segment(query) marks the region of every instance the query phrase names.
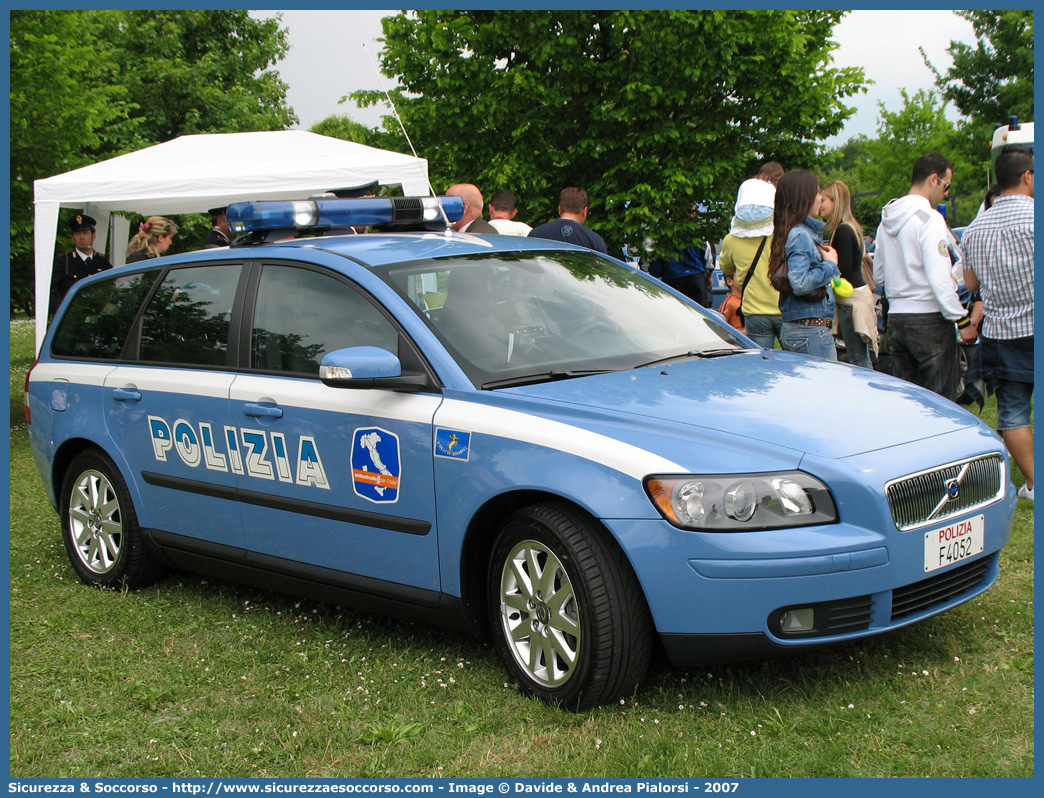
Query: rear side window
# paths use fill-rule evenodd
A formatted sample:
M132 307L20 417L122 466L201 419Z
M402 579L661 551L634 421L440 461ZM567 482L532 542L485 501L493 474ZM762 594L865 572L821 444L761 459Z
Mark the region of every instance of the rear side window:
M237 263L173 269L169 271L147 307L142 322L140 360L159 363L218 366L226 365L230 320L242 266Z
M343 282L328 275L302 268L265 264L262 269L251 339L252 367L259 370L285 372L318 377L319 362L328 351L355 346L374 346L383 348L395 354L399 354L399 333L392 323L361 293Z
M82 288L75 296L60 321L53 340L51 351L54 356L77 357L106 360L119 358L141 303L158 276L158 270L103 280Z

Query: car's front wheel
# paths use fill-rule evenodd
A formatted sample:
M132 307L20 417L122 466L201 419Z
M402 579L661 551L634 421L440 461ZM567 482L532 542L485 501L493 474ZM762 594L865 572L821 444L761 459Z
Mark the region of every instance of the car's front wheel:
M63 536L68 556L79 577L88 584L108 588L139 587L155 581L162 573L162 569L146 547L126 484L112 460L100 451L90 450L80 454L73 460L63 480L60 507Z
M641 588L622 552L594 521L569 507L541 504L519 510L506 521L493 548L488 587L494 640L523 694L534 695L550 704L578 711L631 695L647 673L652 651L652 624Z

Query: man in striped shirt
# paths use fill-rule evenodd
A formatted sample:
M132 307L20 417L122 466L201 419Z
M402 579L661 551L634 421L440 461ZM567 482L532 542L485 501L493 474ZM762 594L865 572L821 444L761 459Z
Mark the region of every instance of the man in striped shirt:
M1034 260L1034 161L1032 148L1021 145L1008 145L998 156L995 167L999 192L991 207L978 215L968 227L962 239L964 276L968 290L981 292L984 306L984 316L975 376L986 379L988 388L996 392L998 404L998 428L1011 455L1026 477L1026 484L1018 491L1021 498L1033 500L1033 433L1031 417L1033 385Z

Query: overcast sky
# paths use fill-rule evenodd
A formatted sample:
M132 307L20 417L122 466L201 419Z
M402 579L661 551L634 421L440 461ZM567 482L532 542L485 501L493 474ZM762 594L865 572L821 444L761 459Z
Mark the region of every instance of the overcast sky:
M972 25L950 11L859 10L850 12L835 30L835 67L861 66L873 84L866 93L846 101L857 109L840 134L824 142L832 147L857 134L875 135L880 101L892 112L902 108L901 88L912 94L921 88L933 88L933 75L925 65L917 48L923 47L932 63L943 72L952 63L946 50L952 40L975 43ZM282 25L289 30L290 52L276 67L289 86L288 98L305 129L331 114L345 114L369 126L376 126L388 110L385 105L360 110L351 103L338 104L339 98L357 89L380 89L381 83L370 61L376 62L380 49L381 17L398 12L361 10L329 11L282 11ZM257 16L271 16L278 12L258 11Z

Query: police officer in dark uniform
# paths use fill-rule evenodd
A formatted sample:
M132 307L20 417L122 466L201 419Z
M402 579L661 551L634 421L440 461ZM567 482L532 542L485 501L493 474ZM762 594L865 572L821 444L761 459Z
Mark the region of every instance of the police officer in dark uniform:
M212 229L208 235L203 248L206 249L230 246L230 241L231 231L227 221L227 207L221 207L208 210L212 223Z
M53 314L69 289L79 280L87 276L112 268L112 264L102 253L96 252L93 248L96 235L96 220L85 214L76 214L68 220L74 246L72 251L56 255L53 263L50 293L49 316Z

